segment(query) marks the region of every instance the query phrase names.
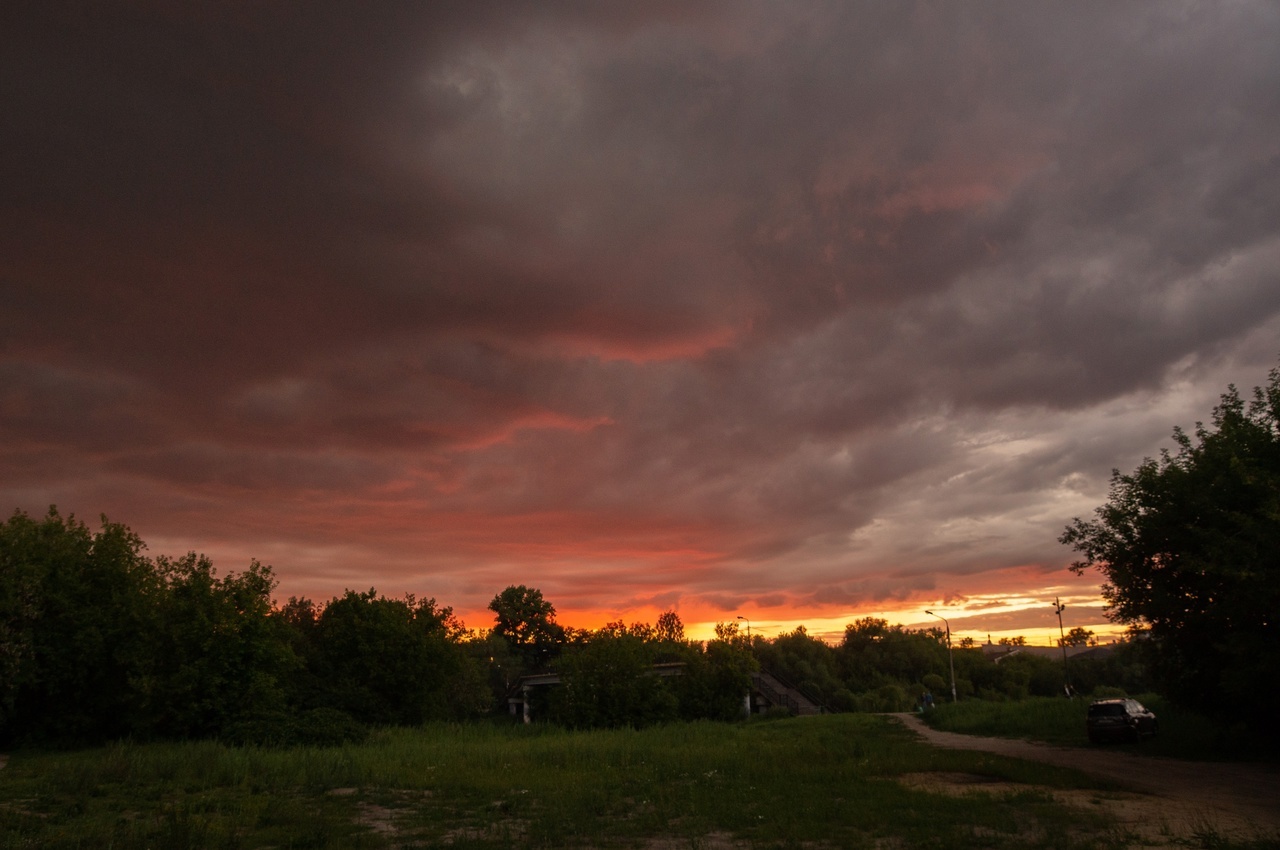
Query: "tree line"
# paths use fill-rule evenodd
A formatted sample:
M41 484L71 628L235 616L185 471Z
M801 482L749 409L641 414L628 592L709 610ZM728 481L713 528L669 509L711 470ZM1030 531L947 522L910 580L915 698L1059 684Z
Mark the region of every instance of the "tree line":
M683 719L740 717L751 674L762 665L831 710L905 710L928 687L941 694L948 661L944 635L937 630L913 631L866 618L849 626L840 645L830 645L799 630L772 638L743 636L736 622L720 623L711 642L689 641L676 611L663 612L655 624L615 622L591 631L559 625L554 606L535 588L511 586L496 594L489 606L495 621L489 630L471 630L435 599L349 591L322 604L301 597L274 604L275 575L255 560L245 570L220 575L205 555L147 557L143 541L127 527L103 518L98 531L52 508L39 520L17 511L0 526L0 742L44 745L81 744L127 737L138 739L220 737L231 741L293 743L352 739L369 726L502 716L522 676L547 669L560 673L561 685L532 693L537 718L574 727L638 726ZM977 649L955 651L961 694L1003 699L1061 690L1061 670L1043 659L1015 660L997 667ZM654 676L655 665L680 665L681 676ZM1099 670L1092 678L1123 679Z
M557 670L562 685L539 690L538 717L576 727L641 725L678 719L738 717L751 675L760 665L832 711L908 710L923 691L950 691L947 637L939 628L915 631L877 619L858 619L834 646L797 630L771 638L742 635L735 622L720 623L711 642L688 641L674 610L650 624L614 622L594 631L557 624L554 606L532 587L508 586L491 601L492 629L470 630L435 599L351 591L322 604L296 597L276 606L272 568L256 562L221 577L203 555L147 558L142 540L125 526L103 519L97 531L53 508L40 520L18 511L0 526L0 744L79 744L119 738L221 738L234 741L282 743L350 740L369 726L503 715L513 686L530 671ZM1074 570L1099 569L1111 618L1130 626L1132 638L1105 660L1073 660L1068 667L1028 653L1008 654L997 663L972 644L951 648L960 698L1008 699L1061 693L1066 680L1082 694L1104 687L1156 691L1188 707L1274 734L1268 695L1280 673L1280 369L1246 403L1232 386L1214 409L1211 427L1197 424L1193 436L1174 429L1176 450L1145 461L1131 474L1114 473L1110 496L1091 521L1075 519L1060 539L1082 555ZM683 676L652 675L656 664L682 664ZM1088 631L1073 630L1069 643L1088 642Z
M505 714L509 695L528 672L559 670L565 685L542 697L538 716L575 727L635 725L679 719L734 717L756 664L740 641L687 641L677 613L665 612L656 625L612 623L599 630L577 630L556 623L554 606L536 589L516 585L498 593L489 606L496 618L492 630L471 630L435 598L393 597L351 590L322 604L296 597L279 606L271 598L277 582L271 568L254 561L245 570L220 575L205 555L147 557L143 541L126 526L103 518L99 530L52 508L39 520L18 511L0 525L0 744L81 745L120 738L169 739L216 737L234 741L273 743L322 742L355 739L370 725L414 725L433 720L460 720ZM661 662L682 664L682 677L671 683L648 674Z

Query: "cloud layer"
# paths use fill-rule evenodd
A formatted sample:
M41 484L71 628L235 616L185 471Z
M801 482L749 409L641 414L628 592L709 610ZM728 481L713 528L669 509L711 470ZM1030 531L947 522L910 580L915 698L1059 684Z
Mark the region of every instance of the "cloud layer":
M1104 499L1108 474L1158 451L1173 426L1204 418L1226 383L1260 384L1280 345L1280 9L1271 3L903 4L830 2L566 3L206 4L202 12L163 4L13 4L3 28L0 277L0 503L39 513L48 505L127 522L157 549L202 549L232 569L253 555L276 565L284 592L326 597L350 586L431 595L473 613L507 583L535 584L566 613L643 615L668 606L708 620L749 612L785 620L1067 587L1086 594L1091 582L1066 576L1060 528Z

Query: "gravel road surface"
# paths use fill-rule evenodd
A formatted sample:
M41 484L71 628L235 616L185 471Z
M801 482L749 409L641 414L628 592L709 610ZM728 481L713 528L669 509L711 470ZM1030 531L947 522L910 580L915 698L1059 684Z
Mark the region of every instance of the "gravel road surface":
M988 752L1077 770L1105 778L1147 797L1145 808L1161 812L1167 824L1181 833L1210 827L1223 835L1242 838L1269 838L1280 841L1280 768L1247 764L1191 762L1111 751L1104 747L1072 748L1020 740L972 736L934 730L912 714L897 714L893 716L935 746Z

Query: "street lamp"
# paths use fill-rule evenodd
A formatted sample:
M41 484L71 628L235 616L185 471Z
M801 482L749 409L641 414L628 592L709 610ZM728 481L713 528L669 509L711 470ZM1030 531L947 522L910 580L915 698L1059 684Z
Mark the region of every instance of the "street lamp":
M943 621L946 628L946 636L949 660L951 691L953 699L953 703L958 701L956 689L951 637L949 626L947 619L931 611L927 610L924 612Z
M1058 616L1060 629L1060 645L1062 650L1064 667L1064 691L1067 696L1072 696L1071 692L1067 654L1064 631L1063 630L1062 612L1065 608L1065 605L1061 603L1059 598L1055 597L1055 612Z
M751 718L751 704L752 690L754 690L754 686L750 688L744 698L744 713L747 718ZM754 657L754 649L751 643L751 626L750 619L741 615L737 615L736 619L746 621L747 625L748 649Z

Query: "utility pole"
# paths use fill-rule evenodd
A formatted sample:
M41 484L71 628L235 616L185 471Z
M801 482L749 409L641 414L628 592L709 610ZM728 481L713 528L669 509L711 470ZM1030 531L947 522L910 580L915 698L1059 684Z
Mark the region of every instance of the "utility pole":
M1068 660L1063 628L1062 613L1065 608L1058 597L1055 597L1055 612L1059 620L1060 632L1060 646L1062 650L1064 669L1064 693L1069 697L1072 695L1070 683Z

